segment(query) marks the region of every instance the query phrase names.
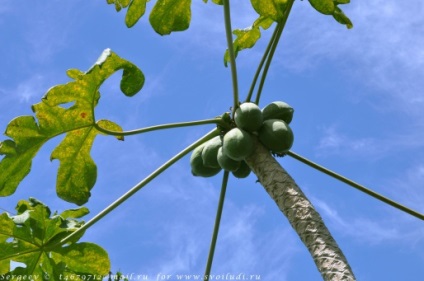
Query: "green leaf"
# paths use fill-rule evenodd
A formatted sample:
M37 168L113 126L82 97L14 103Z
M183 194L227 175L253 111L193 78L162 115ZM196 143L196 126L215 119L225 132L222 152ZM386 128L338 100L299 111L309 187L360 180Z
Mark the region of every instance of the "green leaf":
M123 8L127 7L130 3L131 0L107 0L107 3L110 4L115 4L115 8L118 12Z
M310 3L313 8L319 12L326 15L332 15L335 20L340 23L344 25L349 29L353 27L353 25L351 21L343 12L338 6L340 4L346 4L350 3L350 0L309 0Z
M191 19L191 0L158 0L152 10L150 15L149 20L153 28L158 34L162 35L166 35L172 32L177 31L182 31L188 29Z
M326 15L332 15L335 9L335 5L333 1L334 0L309 0L310 3L313 8L319 12Z
M288 2L288 0L251 0L251 3L256 12L261 16L265 18L270 18L275 21L279 21L283 16L287 6Z
M107 253L100 246L90 243L77 243L73 241L64 246L60 245L58 241L78 229L84 223L75 219L88 210L70 210L62 212L69 217L56 216L50 217L50 209L37 200L32 199L28 201L19 201L17 208L18 213L15 217L3 212L0 216L0 257L0 276L4 280L20 280L19 276L33 277L42 280L65 280L66 276L70 280L88 280L87 276L91 276L91 280L100 280L110 271L110 263ZM25 267L18 266L12 270L11 265L12 261L25 264Z
M146 8L146 4L148 0L133 0L129 6L127 12L125 19L126 27L130 28L136 24L140 18L144 15Z
M336 6L335 10L333 14L334 19L338 22L344 25L349 29L353 28L353 25L351 21L343 12L340 8Z
M95 64L85 73L78 70L68 70L68 75L76 80L66 84L53 87L49 90L40 103L33 105L33 110L37 119L32 116L21 116L11 121L7 127L5 135L11 138L0 143L0 155L5 155L0 164L0 196L7 196L14 193L18 185L30 171L32 160L43 144L52 138L61 134L66 134L65 138L53 151L50 159L58 159L60 163L56 185L58 196L65 200L81 205L88 201L90 195L90 191L94 185L97 177L97 168L90 155L90 151L95 138L100 132L95 127L94 109L100 97L99 88L104 81L118 70L124 69L121 84L121 89L125 95L132 96L140 90L144 83L144 75L135 65L119 57L108 49L106 49ZM110 121L103 120L99 123L104 127L116 131L123 131L118 125ZM65 104L72 105L67 108L61 106ZM117 138L122 141L122 136Z
M273 21L271 18L267 18L262 16L260 16L253 24L252 26L244 29L237 29L233 31L233 34L237 36L233 43L235 55L237 57L239 51L249 48L252 48L260 38L261 34L260 27L265 30L269 28L272 25ZM224 63L226 67L229 61L230 63L230 58L229 53L227 48L224 57Z

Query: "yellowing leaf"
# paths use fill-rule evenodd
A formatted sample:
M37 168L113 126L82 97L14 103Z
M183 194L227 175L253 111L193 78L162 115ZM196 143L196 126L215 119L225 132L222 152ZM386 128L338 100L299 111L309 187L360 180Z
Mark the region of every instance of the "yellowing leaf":
M251 3L256 12L261 16L265 18L270 18L275 21L279 21L282 18L287 6L288 2L288 0L251 0Z
M158 34L163 35L169 34L175 31L181 31L186 30L189 26L191 19L191 0L158 0L153 8L149 17L149 20L153 28Z
M60 160L56 187L58 195L65 200L78 204L84 204L90 198L90 191L94 185L97 177L97 168L90 155L90 151L95 138L100 132L95 127L94 109L100 97L99 88L104 81L118 70L123 69L123 74L121 82L121 89L125 95L132 96L140 90L144 83L144 75L135 65L119 57L107 48L94 65L85 73L78 70L73 70L66 72L74 81L51 88L43 98L41 102L32 106L36 119L32 116L21 116L11 121L7 127L5 135L11 138L0 143L0 155L6 155L0 162L0 196L7 196L14 193L17 187L24 177L30 172L32 160L41 147L50 139L61 134L66 134L65 138L54 150L50 158ZM101 121L102 126L117 131L123 131L118 125L110 121ZM65 104L72 105L66 108L61 106Z
M146 9L146 2L149 0L133 0L130 4L128 8L127 13L125 18L125 22L127 26L129 28L135 25L138 21L144 14Z
M261 16L254 22L252 26L244 29L237 29L233 31L233 34L237 36L233 43L234 48L235 56L237 56L239 51L249 48L252 48L260 38L261 34L260 27L263 29L268 29L272 25L273 21L272 19ZM224 56L224 64L226 67L230 60L229 53L227 49Z

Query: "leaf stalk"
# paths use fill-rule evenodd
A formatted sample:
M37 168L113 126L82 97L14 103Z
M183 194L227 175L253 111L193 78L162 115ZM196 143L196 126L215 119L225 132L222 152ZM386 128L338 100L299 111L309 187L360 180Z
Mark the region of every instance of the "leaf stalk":
M220 132L218 129L214 129L187 147L170 159L141 181L116 200L78 229L58 242L58 245L64 245L68 241L93 225L104 217L132 196L143 187L183 157L198 146L220 134Z
M217 118L185 122L171 123L158 125L127 131L122 132L116 131L112 131L101 127L98 123L94 123L94 127L101 132L108 135L119 136L127 136L139 134L157 130L168 129L182 127L194 126L201 125L212 124L216 124L227 128L227 124L219 116Z
M234 119L235 112L239 105L238 82L237 74L237 70L235 56L233 41L232 32L229 0L223 0L224 16L226 36L230 61L232 79L233 93L233 101L232 116Z
M208 257L207 263L204 276L205 280L205 281L209 281L210 274L213 260L215 251L215 248L219 231L219 230L221 219L224 203L226 192L229 175L229 171L225 171L223 177L220 195L217 210L214 227Z
M424 220L424 215L413 210L394 201L355 182L341 175L307 159L291 151L286 153L293 158L309 166L334 178L348 185L357 189L362 192L367 194L395 208L411 215L419 219Z
M294 3L294 0L290 0L287 7L284 13L282 18L278 23L276 29L276 35L273 41L272 46L269 52L262 75L260 83L258 87L258 91L256 97L255 102L258 106L259 103L262 91L268 71L274 55L277 46L281 36L284 29L289 15L291 11L292 7Z

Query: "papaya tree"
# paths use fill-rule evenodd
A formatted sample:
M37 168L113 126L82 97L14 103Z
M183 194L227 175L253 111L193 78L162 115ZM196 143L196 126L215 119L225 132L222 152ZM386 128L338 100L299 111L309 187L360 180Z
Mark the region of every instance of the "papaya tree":
M0 280L22 280L23 276L31 280L119 280L132 279L132 274L110 273L122 265L110 260L111 254L97 244L84 241L101 222L114 217L120 207L143 188L152 185L178 164L191 174L194 183L219 181L221 186L208 256L204 256L205 268L200 280L235 279L238 274L222 275L213 268L215 251L220 249L219 233L226 231L220 217L225 221L224 200L228 197L227 186L261 185L273 202L272 206L282 212L309 253L323 280L355 280L356 267L351 265L317 210L283 165L293 161L307 166L418 219L424 219L423 215L326 168L292 151L306 143L296 135L302 125L295 120L305 112L292 95L297 95L299 88L290 88L281 83L276 89L284 94L271 94L264 81L285 75L271 70L271 62L278 61L284 31L290 32L290 20L301 8L313 11L308 17L328 20L328 26L336 26L336 32L347 38L354 24L342 10L350 0L311 0L307 1L281 0L252 1L243 4L222 0L204 1L200 3L184 0L106 0L107 4L77 3L82 7L86 5L97 8L112 20L100 23L105 36L93 33L77 42L84 45L84 40L104 40L110 33L110 25L121 25L120 34L95 54L99 59L90 59L90 66L70 64L62 83L48 89L31 107L33 114L24 113L5 124L5 138L0 143L0 195L9 201L22 193L34 195L23 185L42 186L51 193L53 189L63 203L62 211L51 210L56 201L47 205L42 198L14 201L15 209L1 202L4 212L0 217ZM201 79L196 75L206 58L196 59L196 50L190 49L181 58L173 57L156 47L157 41L177 38L170 46L179 49L186 48L187 37L177 37L201 29L191 40L199 40L217 55L221 77L210 76L204 88L216 89L214 94L206 90L196 94L197 101L190 101L194 96L178 91L185 84L195 85ZM196 62L190 75L185 75L186 70L174 74L179 80L173 98L162 92L161 76L173 60ZM116 107L113 101L104 107L105 92L123 92L122 97L136 98L146 92L152 96L159 91L157 106L151 108L141 103L135 106ZM26 180L34 174L44 172L36 167L38 154L48 153L52 162L58 164L54 179L49 184ZM152 136L149 144L160 143L157 153L170 158L152 170L149 164L156 157L149 148L129 149L124 157L126 144ZM111 185L121 185L125 180L102 180L104 172L112 174L112 178L137 177L139 181L129 191L111 190ZM178 280L177 276L165 266L165 271L151 272L141 277L147 280ZM121 44L135 48L143 60L129 59L120 52ZM92 154L109 152L119 146L120 152L108 160L96 161ZM125 219L117 221L113 229L138 218L138 210L130 210ZM125 159L134 156L145 158L144 167L129 166ZM113 202L101 209L91 202L109 197L109 191L114 194ZM47 44L40 47L32 60L48 61L41 52L53 52ZM139 234L133 231L131 244L136 246L151 238L143 232L143 239L136 238ZM24 101L36 99L31 90L20 87ZM207 103L218 101L220 111L207 114ZM189 142L176 136L175 131L189 130ZM249 15L248 28L232 28L244 20L245 12ZM145 44L143 35L152 31L160 35ZM176 202L186 195L182 190L172 190ZM169 148L175 143L186 144L177 154ZM220 42L209 38L218 25ZM81 220L94 207L98 212L86 221ZM147 124L136 117L154 115ZM147 259L142 253L136 253L131 259ZM123 123L140 127L136 129L124 129ZM332 77L320 78L336 85ZM44 16L56 16L43 8ZM44 38L32 38L34 46ZM273 257L258 260L269 264ZM197 132L205 128L210 131L202 135ZM109 161L116 166L107 166L101 163ZM161 195L160 186L152 193ZM323 99L330 94L316 93ZM148 74L156 71L157 80ZM189 122L198 112L201 117ZM307 103L314 103L315 97L310 97ZM111 4L120 13L114 14ZM8 73L4 71L1 77L7 78ZM251 78L239 78L247 73ZM246 62L256 57L255 63ZM215 41L219 47L214 50Z

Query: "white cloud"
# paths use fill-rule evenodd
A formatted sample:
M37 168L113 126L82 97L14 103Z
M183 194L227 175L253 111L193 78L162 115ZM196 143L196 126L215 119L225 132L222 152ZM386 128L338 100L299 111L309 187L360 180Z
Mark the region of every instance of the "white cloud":
M35 98L38 99L45 93L47 89L45 79L41 74L35 74L17 85L15 89L7 91L9 96L15 96L19 97L20 102L29 103L33 102Z
M316 154L320 156L327 155L354 155L358 157L364 156L368 159L385 157L389 151L401 151L405 150L418 149L424 146L422 141L424 134L422 130L416 130L415 127L405 132L399 132L396 134L387 136L371 137L356 137L340 130L336 125L333 125L322 129L323 134L316 149Z
M395 198L399 198L399 201L404 202L409 207L418 211L419 212L424 213L424 189L422 188L424 185L424 163L418 163L410 167L405 171L400 172L396 177L391 179L387 181L387 185L392 186L388 190Z
M384 221L380 218L377 221L370 218L342 218L338 213L336 209L332 208L326 203L316 198L311 198L315 206L326 220L328 220L328 224L339 232L346 236L350 236L359 241L365 242L369 244L379 244L392 241L397 241L405 239L405 233L399 231L400 228L396 225L392 224L392 222Z
M354 2L342 7L355 24L353 30L347 30L332 19L319 14L312 10L307 2L299 2L289 20L287 31L289 43L284 45L284 57L280 60L283 65L293 70L304 71L318 64L330 61L337 62L340 70L354 77L357 83L368 85L382 92L386 98L388 93L393 100L389 104L393 105L393 101L398 102L395 109L411 113L411 109L414 113L420 113L424 100L421 90L424 86L423 82L424 54L424 38L420 34L420 29L424 24L424 17L417 16L424 13L424 4L420 1L410 1L406 7L402 2L392 0L388 1L380 0L376 1Z

